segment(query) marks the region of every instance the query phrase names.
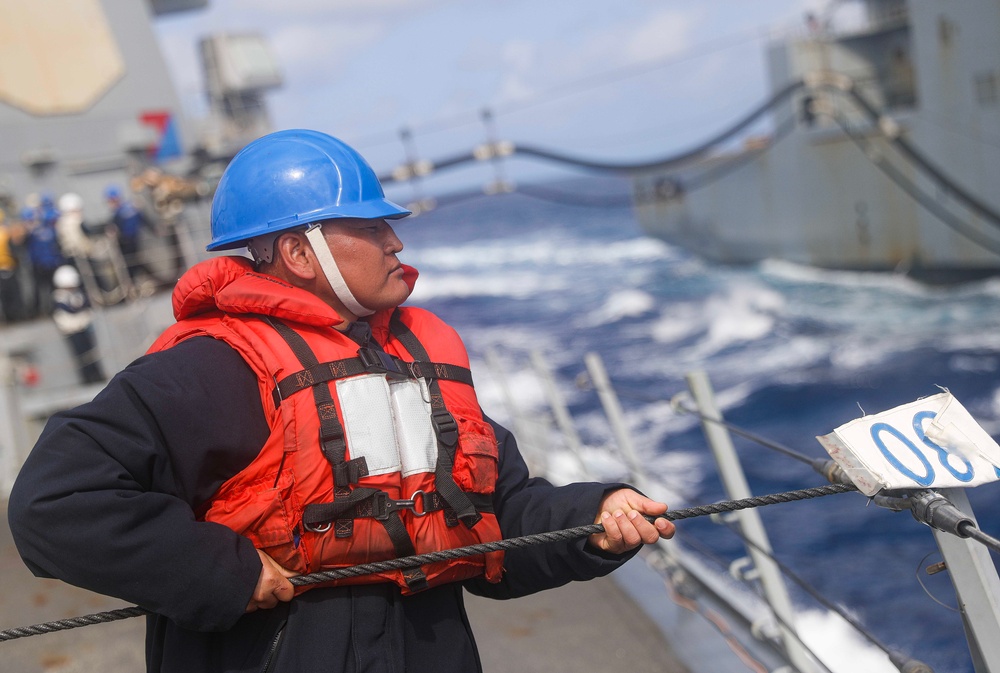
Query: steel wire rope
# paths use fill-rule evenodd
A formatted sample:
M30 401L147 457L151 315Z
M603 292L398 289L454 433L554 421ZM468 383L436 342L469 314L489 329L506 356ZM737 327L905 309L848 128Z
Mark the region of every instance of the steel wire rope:
M818 602L842 617L853 627L870 639L872 643L884 651L892 658L890 650L865 631L863 626L858 623L844 611L821 595L818 591L776 558L773 553L756 544L739 530L723 520L723 525L751 546L774 562L778 568ZM671 407L678 411L694 415L703 421L713 423L724 427L734 434L791 458L815 467L818 462L824 459L814 459L783 445L741 428L719 418L710 417L680 403L679 395L671 399ZM780 621L780 615L772 615Z
M971 522L967 521L958 524L959 532L985 546L995 553L1000 553L1000 540L984 532Z
M733 433L794 459L810 465L817 471L828 476L834 482L833 476L842 471L837 470L835 461L821 458L815 459L776 442L769 440L721 419L708 416L688 407L681 405L677 395L671 402L672 408L695 415L704 421L714 423L725 427ZM957 532L960 537L970 538L982 544L992 551L1000 553L1000 540L984 532L972 521L963 521L957 524ZM846 481L846 475L842 475ZM840 481L836 483L847 483Z
M797 80L788 84L759 105L731 126L696 146L670 156L643 162L611 162L586 159L534 146L515 144L515 152L593 170L616 173L633 173L667 169L702 157L713 148L730 139L754 123L761 116L793 94L804 85L803 80Z
M497 541L353 566L292 577L289 581L296 586L304 586L377 573L416 567L427 564L470 556L527 547L539 544L572 540L603 532L602 524L591 524L567 529L523 536ZM649 520L660 518L676 521L714 514L857 491L855 487L843 484L827 485L721 502L673 510L657 517L645 517ZM0 642L95 624L110 622L151 613L140 607L132 607L0 631Z
M616 174L627 174L668 169L702 157L715 147L736 135L754 123L763 115L804 86L803 80L797 80L788 84L752 110L732 125L714 136L691 148L663 157L641 162L618 162L598 160L575 156L555 150L528 144L510 143L510 155L521 155L600 172ZM454 168L467 163L482 160L474 150L454 154L443 159L426 162L427 169L437 171ZM409 171L401 171L397 168L378 175L379 180L386 183L403 182L410 179Z
M619 392L620 396L639 401L650 402L668 402L675 411L693 415L703 421L714 423L726 428L735 434L767 448L814 467L817 460L824 460L814 458L790 448L775 441L770 440L722 419L708 416L693 408L684 405L680 402L688 393L682 392L668 400L626 392Z

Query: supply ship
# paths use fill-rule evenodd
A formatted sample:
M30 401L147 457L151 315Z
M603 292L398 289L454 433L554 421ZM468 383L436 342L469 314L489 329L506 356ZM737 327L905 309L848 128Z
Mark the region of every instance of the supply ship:
M838 24L839 11L856 3L829 3L829 11L810 17L799 30L770 41L765 56L772 92L768 100L733 128L658 169L637 173L634 178L636 209L644 231L719 263L748 264L771 258L828 269L899 271L934 283L993 275L1000 270L1000 105L1000 1L941 2L929 0L863 0L863 15L846 25ZM735 132L764 119L770 132L749 136ZM733 150L733 139L745 141Z

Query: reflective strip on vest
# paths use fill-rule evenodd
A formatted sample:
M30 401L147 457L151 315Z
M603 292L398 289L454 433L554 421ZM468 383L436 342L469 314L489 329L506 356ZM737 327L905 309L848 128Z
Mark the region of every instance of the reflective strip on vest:
M381 373L338 380L336 386L343 414L342 420L351 458L364 457L371 476L400 472L404 476L434 471L438 457L438 444L431 420L430 394L425 379L389 380Z

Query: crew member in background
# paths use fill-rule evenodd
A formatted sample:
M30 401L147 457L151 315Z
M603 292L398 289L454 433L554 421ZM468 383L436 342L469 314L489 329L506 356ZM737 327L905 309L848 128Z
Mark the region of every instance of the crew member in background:
M410 212L387 200L373 170L356 151L328 134L294 129L271 134L248 144L227 167L213 199L211 251L246 248L252 257L218 256L197 264L179 280L172 299L177 322L90 403L51 418L23 467L9 498L8 515L17 548L31 570L148 608L147 669L155 673L428 671L458 673L482 670L463 603L463 590L494 598L510 598L610 573L643 544L674 535L674 526L659 516L667 507L622 484L581 483L558 487L530 476L512 435L483 414L476 397L466 352L457 332L428 311L404 305L418 274L396 258L403 247L390 222ZM596 522L604 524L604 532L579 540L461 558L309 588L293 588L290 576Z
M24 239L24 229L20 224L9 221L4 211L0 209L0 312L4 321L8 323L16 322L25 318L25 308L20 281L18 274L18 250Z
M27 207L22 209L21 218L28 231L27 238L28 255L31 263L33 284L32 293L33 299L31 309L32 317L47 315L51 312L51 298L53 287L53 274L57 268L68 262L61 249L56 228L58 214L51 202L51 197L42 197L42 206L38 209Z
M110 185L105 190L105 197L111 213L110 224L117 239L119 248L125 263L130 282L134 288L140 286L141 275L145 275L156 287L172 286L172 282L161 279L144 260L141 245L142 230L145 229L154 235L158 233L153 223L131 200L124 198L121 189L115 185Z
M58 203L59 215L55 225L61 251L77 268L90 272L90 258L92 250L92 244L89 236L91 232L83 216L83 200L77 193L66 193L60 197Z
M94 316L88 297L80 282L80 276L76 268L70 265L64 265L55 270L53 277L54 288L53 295L53 311L52 316L57 328L64 337L71 349L81 383L88 384L105 381L100 362L93 325Z

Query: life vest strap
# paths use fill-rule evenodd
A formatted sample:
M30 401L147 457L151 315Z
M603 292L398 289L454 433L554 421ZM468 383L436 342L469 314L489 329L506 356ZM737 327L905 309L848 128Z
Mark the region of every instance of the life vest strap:
M469 369L457 365L421 361L415 362L408 362L377 349L363 347L358 349L357 357L316 364L282 378L272 391L272 397L276 407L284 400L296 392L338 379L369 373L385 374L391 377L437 379L453 380L472 386L472 375Z
M302 520L306 529L315 532L325 532L332 521L344 518L373 518L379 520L384 520L403 510L409 510L416 516L421 517L429 513L448 509L450 507L440 493L417 491L408 499L398 500L390 498L386 492L374 488L359 487L354 489L344 498L335 498L334 502L309 504L304 508ZM492 499L486 494L469 494L478 496L483 511L492 511Z
M335 497L340 498L345 494L350 493L350 489L345 485L336 482L336 466L346 463L346 444L343 427L339 419L334 401L328 385L311 385L320 421L320 443L322 452L333 470L335 482L334 487ZM285 341L306 371L314 370L320 363L311 349L302 336L289 326L268 316L263 316L264 321L276 330ZM353 518L336 521L336 533L338 537L349 537L353 532Z
M427 384L431 394L432 422L439 444L438 458L435 470L435 482L438 490L455 512L458 518L470 529L482 519L482 515L478 512L469 497L455 482L453 474L454 456L458 446L458 427L454 418L445 406L438 381L431 378ZM402 321L398 308L390 318L390 331L416 360L429 360L428 353L414 333Z
M369 471L365 457L361 456L335 465L333 465L333 476L335 486L345 486L356 484L360 478L368 475Z

